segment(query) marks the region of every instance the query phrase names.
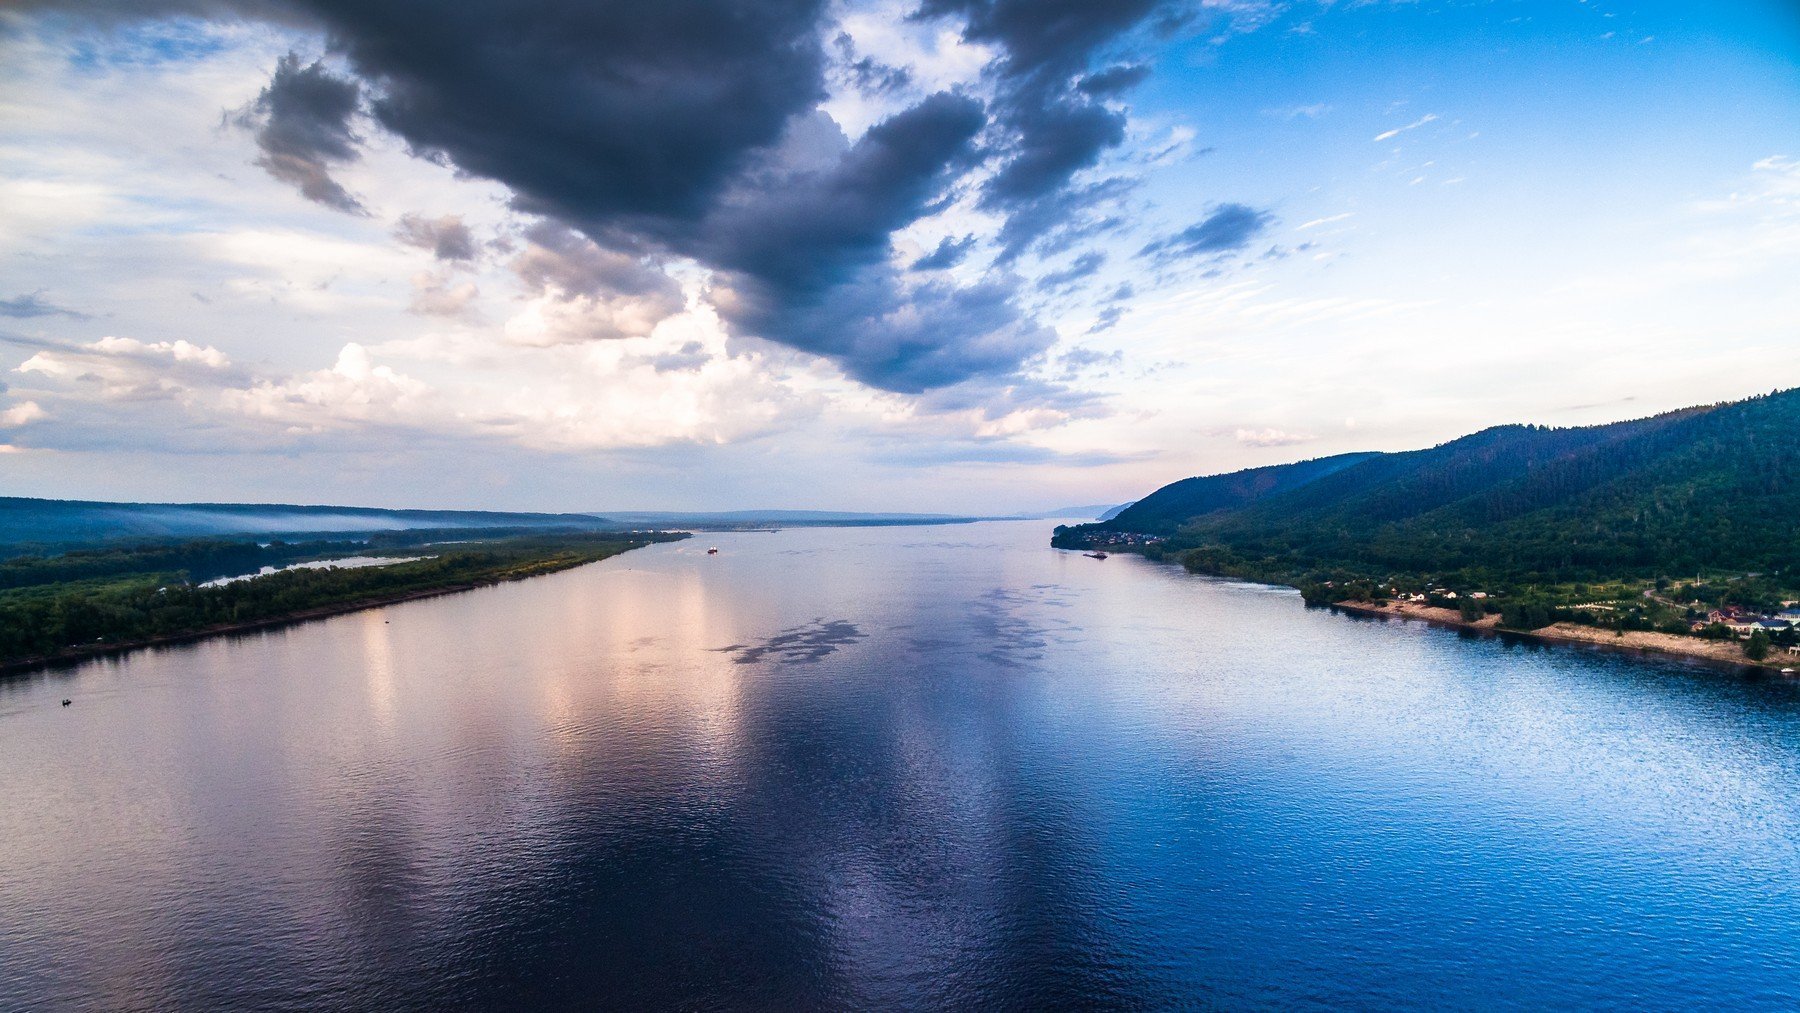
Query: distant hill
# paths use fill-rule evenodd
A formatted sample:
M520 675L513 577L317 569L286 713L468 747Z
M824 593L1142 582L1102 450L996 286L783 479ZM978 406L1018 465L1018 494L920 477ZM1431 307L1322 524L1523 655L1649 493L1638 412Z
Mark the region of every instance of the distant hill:
M964 522L971 519L947 515L786 510L751 510L712 512L652 512L562 513L389 509L363 507L200 503L170 504L55 500L0 497L0 546L64 546L102 542L212 537L226 535L285 537L400 531L482 531L591 530L650 527L699 529L928 524Z
M1108 521L1113 519L1127 509L1135 505L1136 500L1111 507L1099 515L1098 520L1103 521Z
M606 517L617 522L638 525L725 529L751 527L792 526L869 526L965 523L976 519L957 515L903 513L874 513L780 509L699 512L663 511L605 511Z
M1424 451L1350 455L1177 482L1158 490L1109 522L1063 530L1059 544L1125 531L1169 536L1165 551L1201 550L1263 572L1336 566L1369 573L1474 571L1551 579L1728 571L1785 571L1800 566L1800 389L1740 401L1686 409L1639 420L1589 427L1497 426Z
M1382 456L1374 453L1353 453L1289 464L1249 469L1228 474L1188 478L1163 487L1115 514L1112 518L1102 518L1112 529L1166 535L1202 516L1246 505L1276 494L1297 488L1373 457Z
M1113 505L1109 504L1094 505L1066 507L1046 512L1037 516L1047 519L1071 519L1106 520L1130 504Z
M203 537L230 534L304 534L462 528L591 529L615 526L611 520L592 515L475 511L406 510L333 506L195 503L174 504L94 502L0 497L0 545L85 543L121 539Z

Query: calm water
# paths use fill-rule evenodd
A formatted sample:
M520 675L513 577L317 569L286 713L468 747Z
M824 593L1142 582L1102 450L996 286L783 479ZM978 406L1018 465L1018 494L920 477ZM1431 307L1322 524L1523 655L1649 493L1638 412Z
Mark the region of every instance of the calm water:
M1100 562L1047 549L1044 523L707 535L527 582L0 682L0 1008L514 1008L530 1002L644 1008L990 1007L1791 1007L1800 1001L1800 688L1584 651L1550 651L1304 609L1292 593L1189 576L1123 556Z

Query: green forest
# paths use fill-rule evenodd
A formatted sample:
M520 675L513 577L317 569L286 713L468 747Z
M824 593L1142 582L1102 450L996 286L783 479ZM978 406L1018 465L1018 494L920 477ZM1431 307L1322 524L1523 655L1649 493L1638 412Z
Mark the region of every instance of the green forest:
M95 549L17 557L0 564L0 665L85 652L109 645L129 644L382 601L411 594L516 580L594 562L652 542L672 540L685 535L655 532L510 535L418 548L418 534L356 542L270 543L236 540L206 540ZM434 555L412 561L365 568L292 569L212 587L200 586L207 578L255 572L261 567L346 553ZM395 542L415 547L394 553Z
M1382 594L1414 588L1480 589L1491 598L1484 608L1510 611L1509 624L1526 627L1576 615L1568 606L1594 600L1597 584L1665 607L1638 607L1643 622L1668 625L1697 606L1741 599L1769 608L1794 595L1800 543L1800 390L1608 425L1572 428L1515 425L1492 428L1427 450L1346 456L1180 481L1157 491L1108 522L1058 529L1053 543L1063 547L1120 546L1179 560L1194 570L1291 584L1324 598L1351 586ZM1685 598L1652 593L1651 582L1700 592Z

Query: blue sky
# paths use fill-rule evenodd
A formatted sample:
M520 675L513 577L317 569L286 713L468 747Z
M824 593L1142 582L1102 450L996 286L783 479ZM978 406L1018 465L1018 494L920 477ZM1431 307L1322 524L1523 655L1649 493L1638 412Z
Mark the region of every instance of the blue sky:
M549 0L521 9L472 3L460 23L371 16L321 0L185 12L176 7L32 4L0 18L0 470L9 494L156 500L254 500L549 509L791 507L996 512L1129 499L1177 477L1353 450L1421 447L1496 423L1593 424L1800 383L1800 14L1781 3L1706 5L1494 0L1340 3L1227 0L1094 6L979 0L850 4L704 0L724 34ZM491 59L557 22L600 41L531 59ZM591 66L629 67L624 86L594 82ZM439 74L426 58L446 53L469 72Z

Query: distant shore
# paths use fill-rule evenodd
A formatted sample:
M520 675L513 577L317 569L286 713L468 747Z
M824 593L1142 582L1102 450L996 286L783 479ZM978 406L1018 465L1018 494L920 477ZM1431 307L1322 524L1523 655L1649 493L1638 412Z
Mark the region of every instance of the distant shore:
M516 576L474 581L391 594L300 610L282 615L215 625L198 629L132 640L78 645L48 654L0 662L0 676L16 675L49 666L130 652L141 648L179 645L237 633L281 627L424 599L464 592L569 570L613 557L583 560L567 566Z
M531 577L522 577L483 582L469 583L384 596L357 602L350 602L303 610L280 616L212 626L201 629L137 640L72 647L49 655L11 660L0 664L0 674L17 674L45 666L123 653L147 647L168 646L194 642L219 636L296 624L417 600L464 592Z
M1562 622L1531 631L1505 629L1499 626L1499 615L1489 615L1474 621L1465 620L1457 610L1395 601L1382 606L1366 602L1340 601L1331 606L1353 613L1391 618L1414 619L1444 626L1493 634L1505 634L1556 645L1579 645L1639 654L1667 655L1733 669L1757 668L1774 671L1790 668L1800 669L1800 658L1789 656L1777 647L1761 662L1754 661L1743 654L1741 642L1736 640L1709 640L1651 631L1617 631Z

